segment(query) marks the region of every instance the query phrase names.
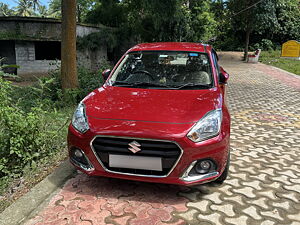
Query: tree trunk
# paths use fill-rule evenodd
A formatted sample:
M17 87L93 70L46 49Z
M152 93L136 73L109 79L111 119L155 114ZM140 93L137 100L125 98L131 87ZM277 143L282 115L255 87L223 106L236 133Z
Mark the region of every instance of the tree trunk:
M247 61L248 57L249 44L249 40L251 31L250 29L247 29L246 32L245 44L244 55L244 60Z
M77 66L76 61L76 0L62 0L62 32L61 39L62 37L61 46L61 74L62 88L64 92L67 89L71 89L78 88Z

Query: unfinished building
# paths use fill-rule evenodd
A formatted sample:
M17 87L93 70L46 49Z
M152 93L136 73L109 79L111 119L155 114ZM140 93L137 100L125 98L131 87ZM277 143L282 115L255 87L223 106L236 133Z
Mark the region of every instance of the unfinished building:
M0 17L0 58L5 58L4 63L7 64L14 64L19 66L19 68L9 68L7 72L16 74L22 77L31 76L39 76L47 74L49 70L54 69L60 65L61 53L61 21L55 19L43 18L21 17ZM79 66L83 66L96 72L102 60L107 60L107 51L106 46L104 43L100 48L91 50L89 49L85 49L77 50L77 61ZM77 24L77 37L83 37L92 33L101 32L101 27L87 25L81 24Z

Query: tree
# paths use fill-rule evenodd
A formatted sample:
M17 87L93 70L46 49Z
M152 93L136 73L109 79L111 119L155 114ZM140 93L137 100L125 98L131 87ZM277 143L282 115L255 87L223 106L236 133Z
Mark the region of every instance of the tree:
M14 11L11 9L10 9L8 5L3 3L0 3L0 16L10 16L14 15Z
M245 37L244 60L246 60L248 53L250 36L253 31L258 33L262 33L266 30L272 28L275 32L278 28L278 21L276 15L276 9L275 5L274 0L230 0L228 4L229 9L231 13L231 19L233 27L236 32L244 32Z
M81 22L84 20L85 20L87 14L91 9L92 11L93 6L97 4L96 3L95 0L77 0L77 4L76 8L77 14L77 22ZM49 4L49 12L51 16L57 18L61 18L61 0L51 0Z
M171 0L167 1L155 0L124 0L123 2L127 5L128 11L128 23L140 41L144 41L148 42L155 41L184 41L188 39L189 33L189 22L190 18L189 13L187 6L186 1L180 0Z
M41 4L38 8L38 14L36 14L40 17L47 17L49 14L49 12L46 6L42 5Z
M62 5L61 4L61 0L51 0L49 4L49 16L52 17L57 18L61 18L61 9Z
M29 17L30 16L39 16L40 12L43 12L43 16L45 15L47 10L46 6L44 6L40 4L40 0L19 0L17 1L18 5L12 10L14 10L16 15L21 16Z
M282 0L277 0L276 3L276 12L279 25L278 29L274 32L271 33L275 35L271 37L273 39L281 44L286 41L292 39L296 40L300 40L300 1L298 0L288 0L290 1Z
M120 27L125 23L127 22L129 9L125 3L117 0L99 0L98 4L95 4L92 9L88 12L87 13L85 20L85 22L96 24L102 24L109 27Z
M86 22L95 24L100 23L110 27L116 27L131 34L131 38L133 38L139 42L168 41L198 41L210 39L216 35L217 21L215 20L215 16L211 9L211 0L170 0L166 1L156 0L99 0L99 4L93 6L94 9L87 14Z
M210 39L216 36L217 26L217 21L215 20L215 16L211 9L212 5L211 0L190 0L189 3L189 7L191 14L191 24L190 24L192 32L191 39L191 41L199 42L200 41L205 41Z
M32 2L27 0L18 0L18 5L16 7L16 13L18 16L22 16L27 17L32 16L34 12L32 6Z
M78 88L77 66L76 63L76 0L62 0L62 31L61 54L61 72L62 88L65 94L67 89L71 89Z
M41 5L39 0L27 0L27 1L31 2L32 7L35 12Z

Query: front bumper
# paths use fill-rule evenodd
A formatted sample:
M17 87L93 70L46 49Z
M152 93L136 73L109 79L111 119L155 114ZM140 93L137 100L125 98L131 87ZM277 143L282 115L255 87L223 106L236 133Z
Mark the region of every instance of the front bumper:
M125 136L123 131L106 132L103 128L101 133L90 130L83 134L78 133L70 124L68 136L68 142L69 150L75 147L82 151L90 163L90 167L87 169L81 166L73 160L71 158L71 162L76 168L89 175L110 177L124 179L148 182L165 183L183 185L191 185L205 183L215 180L221 175L226 165L229 148L229 131L221 130L219 135L211 139L198 143L194 143L184 136L189 128L190 130L190 125L179 125L182 126L186 126L185 131L181 134L169 136L164 136L160 133L156 134L150 132L140 133L139 134L133 132ZM120 173L107 169L95 153L91 144L97 135L105 136L126 137L132 139L147 139L171 142L177 144L182 151L180 156L174 165L174 167L164 176L160 176ZM192 177L188 176L188 173L195 162L201 159L209 159L214 161L216 165L216 170L205 174Z

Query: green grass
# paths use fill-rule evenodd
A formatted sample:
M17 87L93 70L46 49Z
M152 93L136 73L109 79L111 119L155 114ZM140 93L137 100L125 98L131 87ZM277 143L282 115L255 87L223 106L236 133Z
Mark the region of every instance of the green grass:
M298 60L282 58L280 58L281 52L277 50L278 51L262 51L259 61L265 64L274 66L282 69L295 74L298 75L300 75L300 61Z

